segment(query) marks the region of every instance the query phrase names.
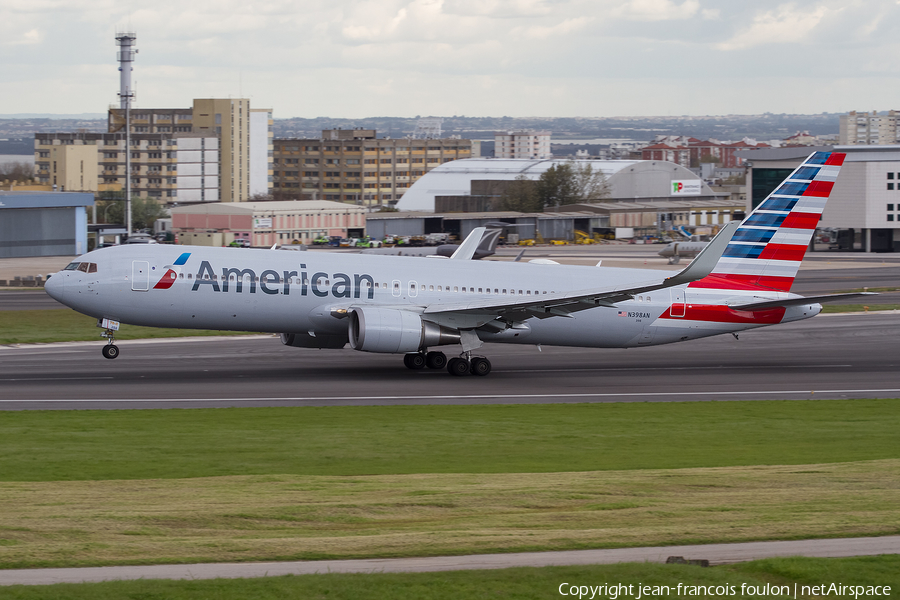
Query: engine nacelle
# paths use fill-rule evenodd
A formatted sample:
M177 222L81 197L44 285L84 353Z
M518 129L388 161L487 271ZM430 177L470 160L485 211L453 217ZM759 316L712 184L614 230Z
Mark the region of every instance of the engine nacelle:
M459 343L460 337L458 330L444 327L422 319L417 313L401 310L378 308L360 307L351 310L349 326L349 340L352 348L361 351L387 353L405 353L414 352L434 346Z
M312 336L304 332L299 333L284 333L280 334L281 340L284 345L303 348L332 349L340 349L344 347L348 341L346 337L342 335L329 335L319 334Z

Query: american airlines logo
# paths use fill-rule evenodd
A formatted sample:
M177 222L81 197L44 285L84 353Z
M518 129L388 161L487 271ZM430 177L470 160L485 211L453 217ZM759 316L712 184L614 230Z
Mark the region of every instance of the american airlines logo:
M352 274L339 273L314 272L310 278L305 264L300 264L300 271L278 271L267 269L258 274L251 268L222 267L221 281L208 261L202 261L191 290L193 292L200 290L201 286L214 292L225 292L244 293L245 287L250 294L256 293L257 288L264 294L291 294L291 282L296 278L295 291L299 285L299 292L301 296L313 295L319 297L332 296L336 298L360 298L363 292L369 300L374 298L375 279L369 274Z

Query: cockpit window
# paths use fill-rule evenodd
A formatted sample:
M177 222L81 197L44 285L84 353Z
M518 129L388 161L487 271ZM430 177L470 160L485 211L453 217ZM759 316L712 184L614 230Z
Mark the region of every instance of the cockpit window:
M87 273L97 273L98 268L96 263L80 262L74 262L67 265L63 270L66 271L71 271L75 270Z

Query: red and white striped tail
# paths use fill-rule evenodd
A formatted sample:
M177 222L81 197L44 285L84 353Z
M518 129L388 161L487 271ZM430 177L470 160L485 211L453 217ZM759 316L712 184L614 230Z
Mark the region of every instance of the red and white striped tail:
M811 240L846 155L842 153L816 152L811 155L742 222L710 276L702 280L691 283L690 287L741 289L764 287L781 291L789 291Z

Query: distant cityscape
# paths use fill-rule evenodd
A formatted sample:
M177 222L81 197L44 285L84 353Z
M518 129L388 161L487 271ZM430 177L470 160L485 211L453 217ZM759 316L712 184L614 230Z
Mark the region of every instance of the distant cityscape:
M700 116L658 116L569 118L535 117L477 117L455 116L443 117L442 130L445 137L455 136L475 140L493 140L495 131L532 129L551 131L555 144L562 140L576 140L588 143L594 140L614 140L651 141L658 135L684 136L705 139L737 140L747 137L763 141L782 139L799 131L805 131L814 136L838 135L840 113L823 113L812 115L786 114ZM374 117L351 119L327 117L307 118L274 118L273 133L276 138L317 138L324 129L376 129L380 138L398 138L410 135L415 131L419 116L411 117ZM75 118L66 115L65 118L35 117L0 118L0 154L32 154L34 149L31 144L22 153L23 143L28 144L35 133L64 132L102 133L107 131L107 118Z

